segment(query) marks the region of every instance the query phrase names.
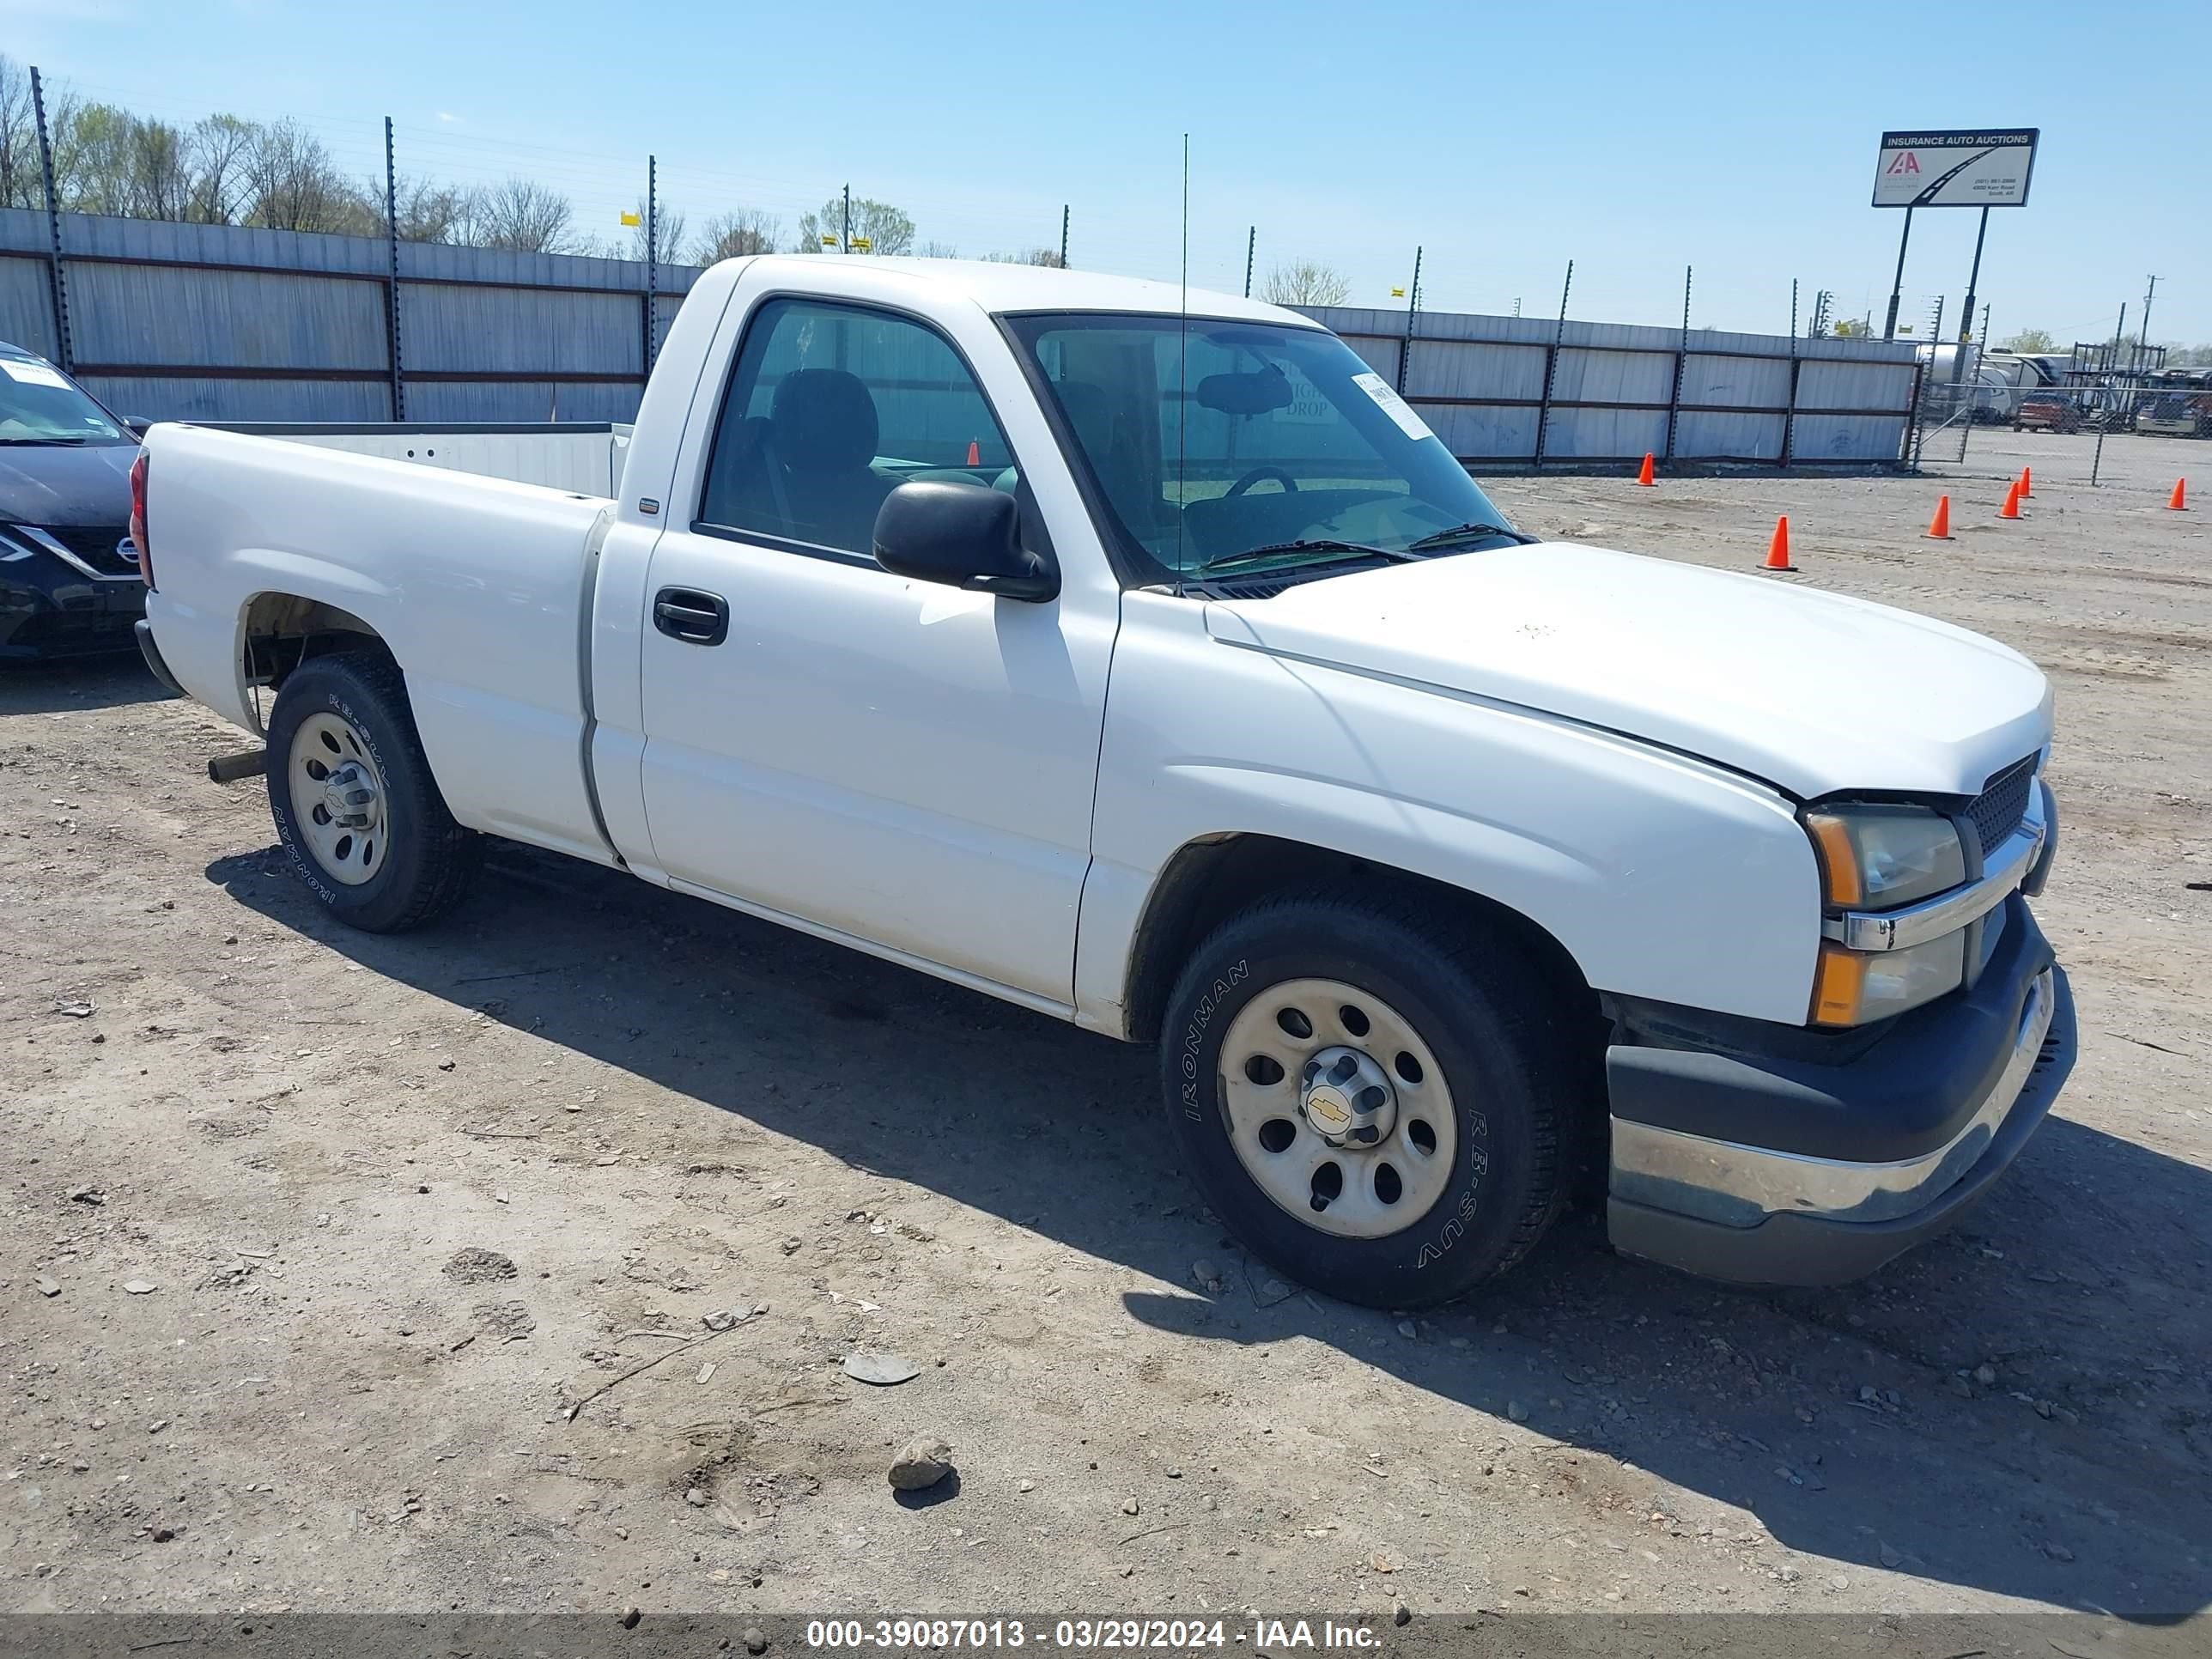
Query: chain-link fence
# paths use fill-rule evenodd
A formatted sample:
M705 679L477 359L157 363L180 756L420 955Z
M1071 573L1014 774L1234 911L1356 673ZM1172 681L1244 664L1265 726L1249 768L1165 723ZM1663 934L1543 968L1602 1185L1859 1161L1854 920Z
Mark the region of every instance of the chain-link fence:
M2003 433L2068 440L2085 439L2090 482L2098 482L2107 441L2147 438L2184 441L2212 439L2212 367L2166 367L2157 349L2093 343L2076 345L2071 352L2027 355L1946 348L1924 361L1909 447L1917 465L1967 464L1978 434Z

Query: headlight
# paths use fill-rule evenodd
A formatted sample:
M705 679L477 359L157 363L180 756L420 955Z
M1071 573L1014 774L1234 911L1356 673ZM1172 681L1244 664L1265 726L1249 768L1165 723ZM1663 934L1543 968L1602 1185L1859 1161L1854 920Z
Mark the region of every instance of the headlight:
M1889 951L1857 952L1826 940L1821 945L1814 990L1812 1016L1814 1024L1832 1026L1855 1026L1900 1013L1947 994L1964 981L1967 930L1963 929L1918 945Z
M1805 822L1820 853L1826 904L1837 908L1887 909L1930 897L1961 884L1966 878L1965 855L1951 823L1926 808L1885 805L1843 807L1807 814Z

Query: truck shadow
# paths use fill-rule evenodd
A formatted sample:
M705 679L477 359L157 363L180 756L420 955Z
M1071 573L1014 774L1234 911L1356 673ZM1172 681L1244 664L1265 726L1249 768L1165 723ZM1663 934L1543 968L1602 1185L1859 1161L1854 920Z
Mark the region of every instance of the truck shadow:
M1281 1285L1224 1237L1177 1170L1154 1121L1153 1056L943 983L590 866L502 846L477 898L433 934L380 939L337 927L312 906L276 849L218 860L206 872L239 902L380 973L829 1152L849 1164L1009 1220L1156 1282L1123 1297L1131 1322L1188 1339L1255 1346L1300 1337L1333 1346L1468 1412L1473 1446L1509 1452L1515 1504L1536 1467L1547 1497L1608 1511L1614 1525L1672 1532L1753 1524L1671 1497L1623 1465L1751 1515L1812 1583L1881 1566L1988 1593L2157 1620L2194 1613L2212 1600L2212 1172L2057 1116L1966 1223L1861 1285L1835 1291L1759 1293L1720 1289L1612 1255L1595 1214L1571 1215L1529 1263L1471 1300L1404 1328L1391 1316L1328 1302ZM1481 1452L1455 1448L1437 1474L1480 1496ZM1191 1288L1195 1259L1222 1264L1226 1283L1211 1295Z

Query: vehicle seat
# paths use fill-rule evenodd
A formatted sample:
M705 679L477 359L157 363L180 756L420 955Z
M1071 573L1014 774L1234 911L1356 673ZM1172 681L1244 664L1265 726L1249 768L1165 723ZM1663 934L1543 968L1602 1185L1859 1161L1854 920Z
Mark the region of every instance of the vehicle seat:
M785 507L794 538L860 553L871 551L874 521L890 485L872 470L878 439L878 413L872 398L859 377L838 369L809 368L792 371L778 382L770 407L770 453L783 475Z

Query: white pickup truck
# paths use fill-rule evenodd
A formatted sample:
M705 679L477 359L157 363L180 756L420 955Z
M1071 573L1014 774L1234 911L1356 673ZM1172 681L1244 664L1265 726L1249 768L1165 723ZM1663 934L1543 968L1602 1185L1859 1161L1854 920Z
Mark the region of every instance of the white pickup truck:
M1335 337L1292 313L1229 296L1060 270L902 259L761 257L719 264L693 289L652 375L615 501L176 424L154 428L138 471L133 531L150 589L143 643L158 674L266 743L228 774L264 769L277 834L332 916L379 932L426 924L462 896L485 836L557 849L1159 1050L1166 1133L1220 1217L1286 1274L1351 1301L1408 1309L1462 1293L1534 1245L1584 1170L1606 1170L1610 1237L1623 1251L1738 1282L1825 1284L1864 1273L1945 1224L2000 1176L2047 1111L2069 1039L2065 983L2027 906L2053 854L2048 684L2021 655L1954 626L1795 586L1519 533L1388 383Z

